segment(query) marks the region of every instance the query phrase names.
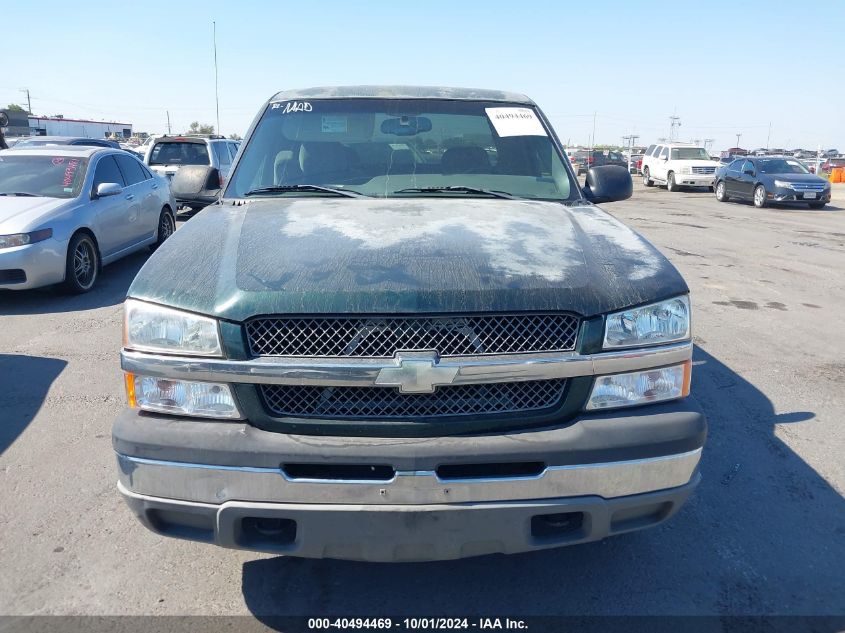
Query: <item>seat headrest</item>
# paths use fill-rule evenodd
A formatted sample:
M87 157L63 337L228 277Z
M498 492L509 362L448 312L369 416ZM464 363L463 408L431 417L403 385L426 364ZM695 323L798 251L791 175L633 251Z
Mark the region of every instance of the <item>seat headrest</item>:
M487 153L483 148L475 146L462 146L448 149L443 154L441 160L441 170L443 174L464 173L487 173L491 171L491 165L489 157Z
M300 149L299 158L299 165L305 178L335 174L342 172L351 166L351 151L340 143L336 142L324 142L322 143L303 143Z

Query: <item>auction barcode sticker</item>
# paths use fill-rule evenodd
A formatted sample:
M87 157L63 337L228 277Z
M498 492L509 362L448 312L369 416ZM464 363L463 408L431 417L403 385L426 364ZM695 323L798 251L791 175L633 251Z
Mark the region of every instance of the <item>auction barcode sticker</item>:
M519 107L497 107L484 109L499 137L524 136L547 136L546 131L532 109Z

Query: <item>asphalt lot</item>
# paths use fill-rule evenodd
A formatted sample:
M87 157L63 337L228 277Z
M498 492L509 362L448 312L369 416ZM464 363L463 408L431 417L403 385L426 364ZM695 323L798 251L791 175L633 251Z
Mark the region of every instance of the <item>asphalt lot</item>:
M125 402L117 354L121 343L121 304L129 283L147 257L143 253L106 269L95 292L72 298L47 290L0 294L0 527L0 614L252 614L256 616L337 614L379 616L413 613L430 615L613 614L845 614L845 424L845 343L841 332L845 310L845 199L817 212L798 207L758 210L747 204L719 204L711 194L644 189L637 183L633 199L604 206L654 242L682 271L692 289L696 351L692 390L710 419L710 436L703 460L703 484L679 515L659 528L592 544L511 557L497 556L446 563L385 565L289 559L160 538L145 530L130 514L115 490L116 468L110 442L110 424Z

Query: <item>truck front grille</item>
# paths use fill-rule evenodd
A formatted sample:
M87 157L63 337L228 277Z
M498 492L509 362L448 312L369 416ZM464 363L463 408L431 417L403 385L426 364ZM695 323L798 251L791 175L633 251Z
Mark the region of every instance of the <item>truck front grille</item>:
M272 416L283 417L357 419L411 419L500 414L511 414L560 407L566 385L566 379L463 385L439 387L433 394L404 394L391 387L335 387L313 386L261 385L259 389L265 405Z
M715 173L715 166L693 166L691 170L693 174L706 175L710 175Z
M444 356L569 351L574 349L579 321L577 317L569 314L521 314L517 315L489 315L414 317L314 317L256 318L245 323L250 352L255 356L350 357L393 357L396 351L433 350Z

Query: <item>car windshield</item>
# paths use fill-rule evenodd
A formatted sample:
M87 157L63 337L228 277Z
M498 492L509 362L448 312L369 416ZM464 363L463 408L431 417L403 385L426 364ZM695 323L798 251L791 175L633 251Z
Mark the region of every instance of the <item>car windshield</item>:
M768 159L766 160L760 160L760 172L770 174L802 174L809 173L807 169L797 160L779 159Z
M168 141L166 142L157 142L153 147L150 156L149 165L209 165L210 163L208 151L205 143L196 142Z
M0 152L0 195L21 194L60 198L72 198L78 196L84 181L89 159L63 156L41 156L22 155L11 152Z
M425 99L366 99L362 98L270 102L248 143L240 150L242 156L226 190L226 197L287 195L308 196L331 194L292 185L315 185L378 197L440 196L487 197L494 192L522 198L568 200L579 195L561 158L533 107L497 102Z
M709 160L709 153L703 148L673 148L671 151L671 160Z

